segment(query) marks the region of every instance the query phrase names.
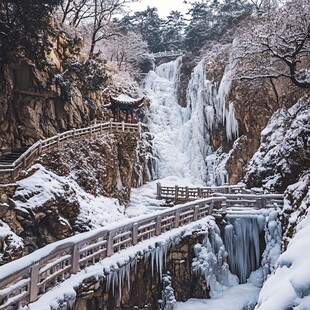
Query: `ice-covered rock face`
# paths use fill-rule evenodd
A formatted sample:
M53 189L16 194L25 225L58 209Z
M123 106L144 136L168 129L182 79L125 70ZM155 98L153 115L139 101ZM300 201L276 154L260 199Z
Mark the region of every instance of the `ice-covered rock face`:
M261 145L259 149L254 155L248 165L246 171L245 181L249 187L262 186L279 190L284 190L290 184L294 183L298 180L298 176L305 170L309 169L310 161L310 100L302 99L291 108L287 110L283 109L278 110L271 118L266 128L262 131L261 138Z

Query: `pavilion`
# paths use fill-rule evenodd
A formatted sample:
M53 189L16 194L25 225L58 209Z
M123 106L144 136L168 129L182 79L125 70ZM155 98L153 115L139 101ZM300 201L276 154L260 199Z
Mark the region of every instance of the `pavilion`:
M136 111L144 105L143 101L144 97L136 99L133 98L127 95L121 94L120 96L114 97L110 96L110 103L104 106L104 107L112 110L113 115L113 119L115 122L119 122L123 120L122 117L121 112L125 113L125 122L127 123L129 122L129 118L130 116L130 121L131 123L135 123L135 117Z

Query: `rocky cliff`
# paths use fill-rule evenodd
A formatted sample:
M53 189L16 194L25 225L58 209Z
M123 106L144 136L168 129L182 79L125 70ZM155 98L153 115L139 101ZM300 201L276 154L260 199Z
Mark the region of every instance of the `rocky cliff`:
M100 138L72 142L61 148L57 148L41 157L33 168L23 174L15 184L0 186L0 264L4 263L52 242L72 235L76 233L100 227L113 220L119 220L125 217L124 209L130 198L130 189L151 180L154 163L153 154L152 136L144 127L144 132L139 135L122 133L110 134ZM4 78L0 84L0 152L31 145L35 142L73 128L81 128L95 121L109 120L112 114L103 107L110 99L110 95L126 94L136 97L138 92L138 85L128 76L120 85L116 72L109 67L103 59L97 57L87 58L83 53L83 40L76 35L69 35L52 20L45 30L45 44L49 47L43 59L32 60L21 57L4 66L1 74ZM144 118L142 113L139 118Z
M73 128L79 128L87 125L96 119L101 120L110 119L109 111L103 109L103 105L109 103L109 96L123 92L133 96L137 96L137 85L133 80L129 80L121 86L114 81L113 70L108 67L103 59L94 57L89 59L82 53L83 43L81 37L67 34L52 20L46 31L45 45L49 47L44 59L30 60L23 57L4 65L2 74L3 78L0 84L0 150L12 149L30 145L39 140Z
M124 209L130 198L130 188L151 180L153 167L152 144L149 133L145 132L141 137L125 133L108 134L104 137L72 142L62 148L56 149L39 158L38 163L20 180L16 184L11 190L11 194L2 195L1 216L0 226L4 227L0 238L7 241L0 248L2 259L2 263L33 251L49 243L68 237L77 233L103 226L107 223L120 220L125 218Z

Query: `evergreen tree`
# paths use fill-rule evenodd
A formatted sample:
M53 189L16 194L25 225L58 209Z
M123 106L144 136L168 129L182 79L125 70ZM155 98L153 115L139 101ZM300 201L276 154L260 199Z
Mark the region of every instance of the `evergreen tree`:
M43 39L44 22L50 15L53 10L60 4L62 0L2 0L0 6L0 62L2 65L12 60L12 59L26 57L32 59L42 58L42 55L46 46L44 46Z
M126 16L121 20L119 24L124 27L129 31L133 31L142 35L143 40L147 42L151 52L158 52L164 50L164 46L162 40L162 30L163 20L159 17L158 13L157 8L153 8L147 7L148 8L144 11L135 12L133 16Z
M167 18L167 19L163 26L163 43L165 50L178 50L183 48L183 35L184 29L186 24L184 20L184 16L178 11L171 11L171 12Z
M188 13L190 16L190 22L185 32L185 46L192 51L198 51L206 42L211 41L230 40L233 38L228 35L235 25L252 11L252 6L245 0L226 0L222 1L214 0L206 0L202 1L194 2Z

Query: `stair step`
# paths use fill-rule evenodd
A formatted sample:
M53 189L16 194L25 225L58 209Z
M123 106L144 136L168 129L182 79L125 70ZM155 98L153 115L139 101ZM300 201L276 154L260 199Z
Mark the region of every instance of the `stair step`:
M7 165L11 164L21 156L29 147L23 147L21 148L13 150L11 153L6 154L1 157L0 158L0 164Z

